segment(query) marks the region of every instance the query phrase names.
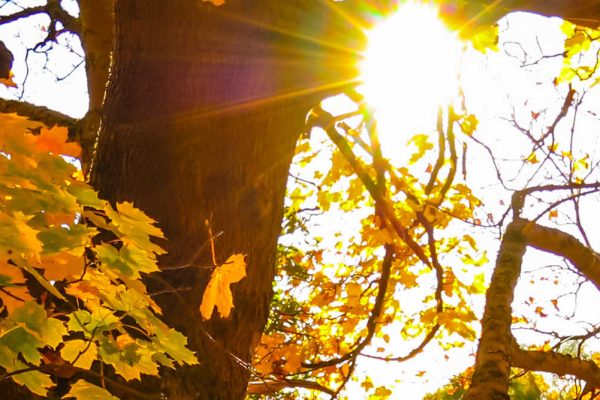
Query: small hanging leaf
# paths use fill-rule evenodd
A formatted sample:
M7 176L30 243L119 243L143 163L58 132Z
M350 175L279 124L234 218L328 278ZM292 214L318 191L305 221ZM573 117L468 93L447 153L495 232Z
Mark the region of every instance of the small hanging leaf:
M234 254L223 264L215 269L205 290L200 308L200 311L204 319L210 319L215 306L222 318L227 318L231 310L234 306L232 293L230 288L230 284L238 282L246 276L246 263L244 259L245 255L241 254Z

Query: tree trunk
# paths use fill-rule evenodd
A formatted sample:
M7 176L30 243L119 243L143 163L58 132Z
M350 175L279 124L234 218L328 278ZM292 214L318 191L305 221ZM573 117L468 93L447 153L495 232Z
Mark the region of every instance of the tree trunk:
M131 201L159 222L168 239L164 244L169 254L161 259L162 275L149 279L150 290L160 294L154 298L162 305L166 322L188 335L191 348L197 352L201 365L179 369L163 376L161 390L170 399L243 399L250 373L247 367L267 319L272 291L276 245L280 227L287 174L297 136L302 131L307 110L325 95L340 87L356 74L350 54L362 37L354 26L319 0L297 2L230 0L222 8L190 0L118 0L116 6L116 44L112 74L105 105L103 123L91 180L102 196L113 201ZM247 254L247 278L232 286L235 308L228 320L216 316L203 322L197 309L212 269L207 220L214 234L223 232L213 240L219 264L235 253Z
M494 400L508 400L509 375L511 366L510 359L512 346L514 340L511 333L512 313L512 303L515 287L521 271L522 259L526 249L525 238L522 233L523 226L517 222L511 222L508 226L502 240L490 286L487 290L485 308L482 324L482 335L477 349L476 364L470 387L464 396L465 400L489 399Z

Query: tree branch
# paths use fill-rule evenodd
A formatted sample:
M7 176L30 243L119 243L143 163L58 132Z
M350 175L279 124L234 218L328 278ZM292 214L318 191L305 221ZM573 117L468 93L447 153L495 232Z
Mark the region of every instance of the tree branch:
M396 216L393 208L387 198L379 192L376 184L371 178L367 171L362 167L361 163L357 158L344 137L338 133L334 125L336 120L331 114L319 107L316 107L310 112L307 123L308 128L319 127L323 129L350 165L365 187L373 199L383 215L389 222L393 230L398 236L413 252L425 265L433 269L432 264L419 245L410 235L406 229L401 225Z
M286 388L302 388L312 390L316 390L332 396L334 395L334 391L315 382L296 379L282 379L280 380L266 380L249 382L247 390L247 394L257 394L264 395L276 393Z
M0 16L0 25L1 25L13 22L23 18L27 18L34 15L45 13L45 6L37 6L35 7L27 8L12 14Z
M600 255L593 250L582 243L578 239L571 235L558 229L542 226L526 220L522 220L517 223L521 228L526 239L528 245L542 251L548 252L567 259L574 266L591 282L600 290Z
M589 360L583 360L568 355L555 352L541 351L530 351L521 349L515 341L511 349L511 362L513 367L520 368L531 371L542 371L556 374L560 376L568 375L572 375L587 382L588 385L596 388L600 387L600 368L593 362Z
M375 302L367 323L367 332L366 336L355 344L353 350L339 357L324 361L307 364L303 364L304 367L312 369L322 368L339 364L357 357L364 348L369 345L376 331L378 321L383 311L384 303L388 288L392 262L394 258L394 248L390 245L385 246L386 251L384 259L382 263L382 271L378 287L378 291Z
M74 33L79 34L81 30L81 27L78 19L67 13L60 5L60 0L48 0L46 5L37 6L24 9L9 15L0 16L0 25L11 23L23 18L27 18L39 14L47 14L51 20L60 22L64 27L67 30Z
M67 127L69 131L69 140L76 142L79 142L79 133L80 127L79 120L66 115L43 106L38 106L30 103L13 100L0 99L0 113L15 113L21 116L26 117L34 121L43 123L49 127L56 125Z

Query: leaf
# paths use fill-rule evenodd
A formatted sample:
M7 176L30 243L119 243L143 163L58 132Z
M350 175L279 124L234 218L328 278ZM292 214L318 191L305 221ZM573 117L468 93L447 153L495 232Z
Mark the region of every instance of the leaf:
M49 318L43 306L32 301L28 301L21 307L14 312L10 319L14 322L22 324L26 327L28 332L32 333L45 344L54 348L58 346L62 341L63 336L67 334L67 330L62 321L55 318Z
M412 143L417 147L418 151L412 155L409 161L412 164L418 161L425 153L427 151L433 148L433 144L428 141L429 137L425 134L417 134L410 139L408 143Z
M87 206L98 209L102 209L106 206L106 201L99 199L98 194L94 189L87 184L83 182L77 181L71 181L67 188L67 192L74 196L77 200L78 204L82 206Z
M105 208L106 213L116 228L121 239L125 243L130 243L148 252L153 252L157 254L164 254L165 252L161 247L150 241L150 236L158 238L165 238L161 229L155 226L156 221L149 217L139 209L135 208L133 204L128 202L118 203L116 212L108 203Z
M477 128L479 122L475 115L471 114L470 114L468 115L467 115L461 120L460 125L462 131L466 134L470 136L472 136L472 135Z
M83 253L79 256L75 256L65 252L66 253L61 253L51 256L43 257L41 267L45 269L44 274L45 278L51 281L59 281L64 279L69 280L80 277L84 270L84 263Z
M499 36L499 28L497 24L492 25L487 25L482 29L477 32L470 38L474 49L479 51L485 54L488 50L497 51L499 50L498 44Z
M533 164L539 163L539 160L535 152L533 152L524 160L528 163Z
M246 276L246 263L242 254L234 254L223 264L215 269L205 290L200 308L200 312L204 319L210 319L214 309L216 307L221 317L226 319L229 315L231 310L234 306L232 293L230 288L230 284L238 282Z
M159 344L158 349L166 353L176 361L180 363L185 363L191 365L198 364L198 360L192 351L186 348L187 342L187 338L182 334L174 329L170 329L167 331L158 330L156 336L155 343Z
M55 127L49 129L45 127L42 127L41 131L37 138L36 144L40 150L49 152L55 154L60 154L76 158L80 157L81 149L77 143L68 143L68 130L64 127L55 126Z
M61 350L61 355L63 359L71 363L76 367L84 369L89 369L94 361L97 357L97 348L94 341L86 341L78 339L65 342L63 347Z
M116 372L126 380L141 379L141 374L154 375L158 375L158 365L152 359L152 353L147 346L147 342L134 340L127 333L114 338L111 336L104 336L99 340L98 353L102 361L113 366Z
M136 279L140 277L136 263L129 256L128 246L124 246L118 251L114 246L104 243L94 249L98 258L106 268L109 268L119 276Z
M4 85L8 87L16 88L18 86L13 80L14 75L13 71L9 71L9 75L8 78L0 78L0 84Z
M18 211L11 216L4 212L0 213L0 250L5 254L15 253L25 259L31 258L39 261L42 248L42 243L38 240L37 235L38 231L30 227L27 223L32 217L24 215L22 212Z
M15 329L10 329L2 333L0 337L0 348L5 347L9 349L13 352L21 355L24 361L32 364L36 364L40 362L41 358L38 348L43 347L43 342L37 338L22 325L16 325Z
M81 379L71 385L70 391L62 398L69 398L73 397L78 400L120 400L109 392L107 390Z
M24 270L31 274L46 290L56 297L62 300L66 301L66 299L52 284L33 267L25 263L19 263L19 266Z

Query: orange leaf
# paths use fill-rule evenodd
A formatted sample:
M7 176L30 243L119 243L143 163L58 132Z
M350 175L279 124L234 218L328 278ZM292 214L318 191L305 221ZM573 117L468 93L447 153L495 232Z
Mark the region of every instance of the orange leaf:
M13 81L14 73L11 71L10 70L8 78L1 78L0 80L0 84L2 84L8 87L17 87L17 84Z
M83 254L80 256L76 256L66 252L62 252L57 254L43 257L41 267L45 269L44 275L46 279L51 281L55 280L70 279L81 276L84 270L84 263Z
M40 134L37 138L37 145L41 150L50 152L56 154L60 154L76 158L80 156L81 150L78 144L74 143L67 143L68 137L68 130L64 127L56 126L50 129L43 127Z

